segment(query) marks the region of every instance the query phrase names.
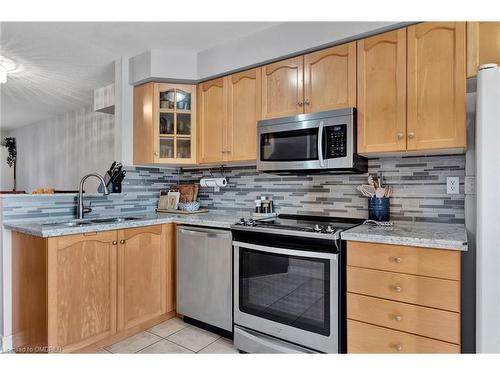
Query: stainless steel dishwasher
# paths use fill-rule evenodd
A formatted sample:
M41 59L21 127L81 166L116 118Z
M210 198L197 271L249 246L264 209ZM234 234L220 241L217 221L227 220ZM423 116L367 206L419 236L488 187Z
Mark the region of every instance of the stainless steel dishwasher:
M182 225L177 227L177 249L176 253L177 263L177 312L185 316L227 331L232 331L232 236L230 231L200 227Z

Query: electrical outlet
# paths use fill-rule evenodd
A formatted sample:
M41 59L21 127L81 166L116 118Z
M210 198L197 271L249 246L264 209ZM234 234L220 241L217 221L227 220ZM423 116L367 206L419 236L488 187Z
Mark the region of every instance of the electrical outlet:
M446 181L447 183L447 194L452 195L460 194L459 193L459 177L447 177Z

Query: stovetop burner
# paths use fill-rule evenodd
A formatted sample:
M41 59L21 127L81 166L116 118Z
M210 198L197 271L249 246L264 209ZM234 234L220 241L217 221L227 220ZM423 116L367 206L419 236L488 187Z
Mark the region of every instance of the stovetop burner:
M254 231L263 231L268 232L279 231L280 233L293 232L311 233L327 235L334 235L339 233L343 230L351 228L362 223L363 219L327 217L281 214L277 218L254 220L246 220L242 218L239 222L234 225L232 229L245 229L249 230L250 228Z

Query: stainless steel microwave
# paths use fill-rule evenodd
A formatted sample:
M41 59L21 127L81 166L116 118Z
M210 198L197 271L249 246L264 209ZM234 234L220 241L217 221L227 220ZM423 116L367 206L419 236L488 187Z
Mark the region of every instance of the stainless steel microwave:
M357 155L356 118L355 108L344 109L304 114L288 117L264 120L257 122L257 169L261 171L273 171L280 172L297 171L310 172L322 170L327 170L334 173L367 173L367 159Z

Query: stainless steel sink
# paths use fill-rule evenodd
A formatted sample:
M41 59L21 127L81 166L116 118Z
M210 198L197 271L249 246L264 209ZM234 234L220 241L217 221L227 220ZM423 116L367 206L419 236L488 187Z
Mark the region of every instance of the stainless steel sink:
M139 217L118 217L116 218L110 218L94 219L90 220L90 222L95 223L110 223L121 222L137 220L142 219Z
M52 226L60 226L71 227L75 227L93 224L89 221L68 221L70 222L65 222L49 223L45 223L41 225Z

